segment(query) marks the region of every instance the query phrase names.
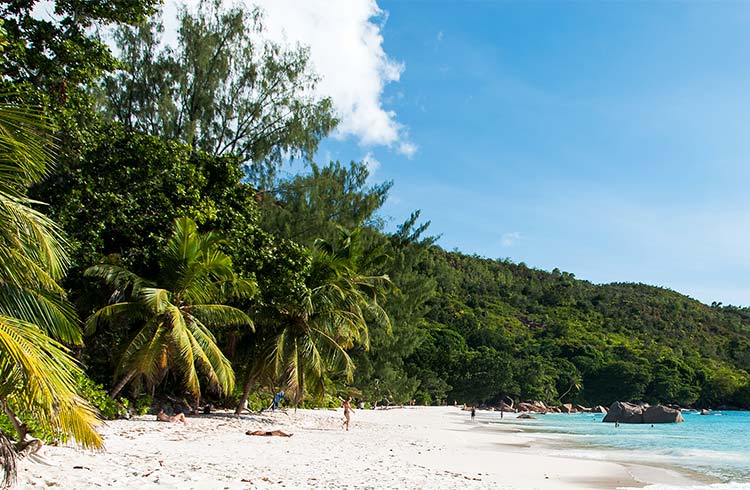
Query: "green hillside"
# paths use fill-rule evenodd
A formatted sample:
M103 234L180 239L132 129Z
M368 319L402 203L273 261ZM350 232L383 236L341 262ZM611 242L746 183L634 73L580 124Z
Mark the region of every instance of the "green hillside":
M640 284L619 283L595 285L558 270L547 272L502 260L491 260L430 247L421 273L436 280L435 294L429 303L427 338L406 362L413 373L428 372L445 382L440 390L421 390L420 397L491 401L504 394L523 399L578 402L584 404L607 404L617 399L704 405L730 404L748 407L750 399L747 373L750 369L750 309L706 305L671 290Z

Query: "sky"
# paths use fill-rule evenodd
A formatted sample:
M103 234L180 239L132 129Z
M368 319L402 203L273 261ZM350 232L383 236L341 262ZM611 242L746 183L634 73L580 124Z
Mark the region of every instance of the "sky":
M750 2L706 1L515 1L256 0L265 10L269 38L309 46L312 63L321 78L319 94L331 97L342 122L338 130L322 142L316 160L367 161L373 183L391 180L395 183L382 212L392 230L418 209L443 248L493 258L506 258L545 270L558 268L595 283L640 282L670 288L707 303L750 305L750 55Z

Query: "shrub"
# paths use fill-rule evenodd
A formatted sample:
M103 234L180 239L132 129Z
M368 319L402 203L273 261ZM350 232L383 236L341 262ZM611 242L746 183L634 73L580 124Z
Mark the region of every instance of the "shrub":
M153 399L150 395L146 394L140 394L136 399L133 404L133 409L137 415L143 415L147 414L150 410L153 404Z
M81 394L98 409L102 417L109 420L115 419L122 415L126 415L127 405L127 400L121 398L120 403L110 397L101 384L96 383L87 377L79 377L77 380L78 387Z

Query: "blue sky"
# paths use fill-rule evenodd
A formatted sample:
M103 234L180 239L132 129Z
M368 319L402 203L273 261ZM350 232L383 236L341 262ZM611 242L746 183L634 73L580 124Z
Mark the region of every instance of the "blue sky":
M548 271L556 267L597 283L620 281L641 282L671 288L701 300L750 305L750 137L750 2L628 2L382 1L377 4L388 14L380 18L384 52L405 67L398 81L387 83L380 99L419 150L410 158L387 146L364 146L355 138L324 140L318 159L361 160L367 153L380 163L372 179L395 181L383 213L396 225L418 208L443 247L493 258L506 258Z

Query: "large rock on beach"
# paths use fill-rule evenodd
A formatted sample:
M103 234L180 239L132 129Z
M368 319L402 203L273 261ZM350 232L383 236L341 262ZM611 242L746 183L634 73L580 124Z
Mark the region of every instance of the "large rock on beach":
M522 402L518 404L519 411L531 412L540 413L546 413L548 410L546 406L542 402L538 401L534 401L532 402Z
M568 403L566 403L561 406L561 411L564 413L575 413L576 411L572 404Z
M592 412L597 413L604 413L604 414L608 413L608 410L604 407L600 405L598 405L592 409Z
M508 404L503 401L501 401L498 408L499 410L507 412L516 412L516 410L513 406L512 404Z
M545 403L541 401L538 400L533 402L533 405L538 408L536 409L541 413L546 413L549 409Z
M525 413L520 415L516 418L521 419L535 419L537 418L529 414L528 414Z
M650 407L643 412L643 423L649 424L660 423L676 423L684 421L680 410L675 409L659 405Z

